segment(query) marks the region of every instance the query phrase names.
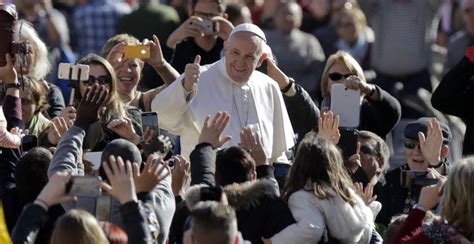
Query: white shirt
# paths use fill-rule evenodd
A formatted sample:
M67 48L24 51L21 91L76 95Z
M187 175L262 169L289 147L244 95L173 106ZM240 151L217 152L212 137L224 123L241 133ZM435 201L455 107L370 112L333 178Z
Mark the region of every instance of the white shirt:
M240 130L248 125L258 128L267 157L274 161L294 145L294 135L282 96L275 81L261 72L254 71L246 84L239 84L230 79L226 71L224 57L215 63L201 67L200 79L197 85L197 89L192 99L187 102L185 98L186 93L182 84L183 75L157 95L152 102L152 110L158 112L159 127L181 136L182 155L188 158L197 143L204 120L207 115L213 116L220 111L228 111L232 118L222 134L232 136L232 140L226 143L223 147L236 146L240 143Z

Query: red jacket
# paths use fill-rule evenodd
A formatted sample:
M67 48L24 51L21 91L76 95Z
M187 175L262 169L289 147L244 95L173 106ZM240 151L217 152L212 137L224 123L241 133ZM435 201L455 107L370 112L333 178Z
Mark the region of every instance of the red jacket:
M409 213L408 217L399 231L391 243L394 244L405 243L410 244L408 243L419 244L433 244L434 242L425 235L421 230L421 228L426 212L418 209L414 209Z

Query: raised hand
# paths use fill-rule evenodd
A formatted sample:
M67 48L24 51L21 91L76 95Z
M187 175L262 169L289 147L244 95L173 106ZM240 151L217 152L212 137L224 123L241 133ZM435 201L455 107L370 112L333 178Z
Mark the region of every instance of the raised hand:
M253 134L251 129L247 127L247 128L242 129L240 133L240 137L241 141L240 146L245 149L249 150L252 157L255 160L256 166L263 165L268 163L267 157L264 151L260 136L260 134L258 133Z
M360 196L367 206L368 206L374 201L377 199L377 195L374 196L373 193L374 186L368 183L364 190L363 185L363 184L359 182L354 182L354 187L356 191L356 193Z
M156 185L164 179L170 174L170 170L168 166L162 161L160 157L157 158L153 155L149 155L146 162L145 166L141 172L140 172L138 163L133 163L133 177L135 184L136 188L136 192L150 192L154 189Z
M226 126L230 120L230 115L226 112L218 112L213 118L209 124L210 117L208 115L205 119L204 124L199 137L198 142L199 144L205 142L211 144L214 149L221 147L223 144L232 139L231 136L223 136L222 138L222 133Z
M119 135L120 137L128 140L131 141L135 144L141 143L141 139L139 135L137 135L133 126L131 119L127 118L123 118L125 119L115 119L111 121L107 124L107 128Z
M339 127L339 122L340 120L338 115L334 117L333 113L330 111L328 112L323 112L320 117L318 123L318 136L332 142L332 143L337 144L339 141L341 134L340 136Z
M227 40L234 27L232 23L228 20L224 18L221 16L216 16L212 18L212 21L216 23L217 29L215 33L212 34L216 35L223 40Z
M149 45L150 47L150 58L146 59L144 59L144 61L152 66L157 68L162 67L165 63L166 61L163 55L158 37L155 35L153 35L153 41L149 41L144 43L145 45Z
M183 191L185 189L183 189L190 177L190 162L180 155L179 155L175 157L174 156L175 163L175 167L172 171L172 186L173 192L175 195L180 195Z
M61 110L59 117L65 118L68 123L70 122L73 123L75 120L77 116L77 112L75 108L72 106L68 106Z
M441 127L437 119L433 118L428 125L427 134L426 136L421 132L418 133L419 141L420 145L420 149L426 161L431 165L438 165L441 159L440 155L442 146L443 139Z
M71 172L62 172L58 171L53 174L46 185L38 196L37 199L41 202L45 204L49 207L53 206L53 205L69 201L75 200L76 198L75 196L67 195L65 194L66 190L66 185L71 178Z
M111 64L113 66L114 70L118 71L121 66L121 64L124 59L124 50L127 45L125 42L121 42L112 47L106 58Z
M50 143L54 145L57 145L62 137L72 125L72 122L58 116L58 117L53 118L52 122L49 128L48 134L47 136Z
M87 88L83 97L77 109L77 115L74 124L75 125L84 129L85 129L91 124L99 120L100 116L100 111L104 103L108 97L109 91L105 86L100 86L96 84L91 87Z
M202 27L200 23L203 21L202 18L195 16L190 16L187 20L176 29L169 37L167 41L167 46L171 48L175 48L175 45L183 40L188 37L199 37L203 36L204 29Z
M103 163L103 168L105 172L110 183L110 185L105 182L101 182L101 187L122 204L132 201L138 202L137 198L133 179L132 174L132 168L131 164L128 160L124 163L120 156L116 158L112 154L108 161Z
M194 84L198 82L200 74L200 63L201 59L200 55L197 55L193 63L190 63L185 66L183 85L186 91L190 91L194 88Z

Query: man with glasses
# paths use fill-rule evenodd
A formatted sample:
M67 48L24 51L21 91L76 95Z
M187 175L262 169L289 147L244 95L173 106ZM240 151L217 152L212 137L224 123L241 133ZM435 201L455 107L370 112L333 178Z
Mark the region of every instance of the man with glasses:
M404 134L405 138L406 158L407 163L401 167L387 173L386 176L386 183L383 187L378 199L382 204L382 209L375 222L388 225L392 216L402 213L408 213L415 204L417 203L422 185L412 185L408 188L404 187L401 182L402 172L408 170L425 172L431 167L444 176L448 173L448 165L446 162L449 152L449 144L451 140L451 132L448 126L439 122L434 118L428 118L424 117L408 124L405 128ZM425 177L429 177L428 173Z
M220 60L224 41L227 40L229 34L232 30L233 26L227 19L225 12L226 7L223 0L192 0L190 17L170 35L167 41L167 46L174 49L173 55L170 63L179 73L183 73L186 64L193 62L196 55L201 55L201 64L210 64Z

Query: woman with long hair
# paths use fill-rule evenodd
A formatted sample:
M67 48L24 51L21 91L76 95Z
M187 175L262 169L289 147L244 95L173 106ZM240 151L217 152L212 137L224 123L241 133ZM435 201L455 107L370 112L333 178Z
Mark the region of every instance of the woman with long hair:
M78 61L79 64L90 65L89 80L80 81L77 88L74 92L74 103L76 108L79 103L87 88L97 83L104 86L109 89L109 94L107 99L104 103L103 112L100 120L91 125L88 129L84 141L84 148L94 151L101 151L106 145L106 144L114 139L123 138L131 141L137 144L141 141L140 136L141 131L139 114L132 110L126 110L122 102L119 97L117 89L117 81L114 69L107 60L95 54L90 54Z
M470 243L474 242L474 157L469 157L454 164L449 173L447 179L434 170L430 171L438 180L438 184L422 188L419 201L411 212L392 243L418 243L422 244L427 243ZM434 220L432 224L422 226L423 220L426 214L427 210L434 208L440 202L440 217Z
M369 243L374 225L373 220L373 214L353 189L351 180L343 164L342 155L335 145L330 142L318 137L316 133L310 131L299 145L296 157L290 172L289 178L283 192L283 198L287 201L291 211L297 223L289 226L271 238L271 243L315 243L326 238L333 238L344 243Z

